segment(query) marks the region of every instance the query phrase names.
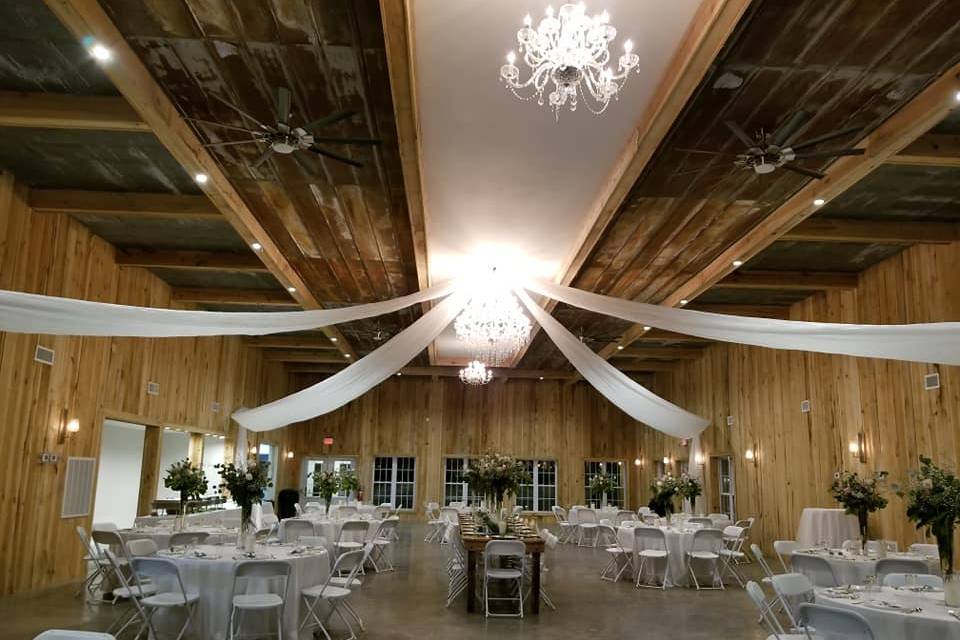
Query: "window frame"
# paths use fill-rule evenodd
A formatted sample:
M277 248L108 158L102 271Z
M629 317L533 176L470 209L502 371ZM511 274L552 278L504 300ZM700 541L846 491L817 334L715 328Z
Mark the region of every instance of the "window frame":
M417 499L417 481L416 477L417 467L417 460L415 455L374 455L372 461L370 493L371 502L376 506L383 502L376 498L377 485L389 484L390 489L388 502L396 506L398 511L411 512L416 511ZM412 480L408 482L398 480L399 460L408 458L411 462ZM411 484L410 507L399 506L397 498L399 484ZM381 459L390 459L390 481L377 481L377 462Z
M625 460L615 460L595 458L586 458L584 461L584 494L585 504L589 505L592 499L590 493L589 485L593 475L598 472L590 470L590 465L595 464L603 465L601 471L612 475L611 469L617 469L616 476L620 482L617 487L620 496L620 500L612 500L608 495L607 504L615 506L620 509L627 509L629 504L628 485L627 467Z
M559 464L557 460L552 458L535 458L531 459L521 458L519 460L530 465L531 483L527 484L522 484L521 487L532 487L531 503L534 509L530 510L524 509L522 513L535 514L548 514L552 513L552 507L558 505L558 490ZM545 509L541 509L541 488L546 488L550 486L553 490L553 502ZM540 467L544 463L552 464L553 484L548 484L540 481L541 472L547 472ZM517 499L517 504L519 504L520 497L518 494Z

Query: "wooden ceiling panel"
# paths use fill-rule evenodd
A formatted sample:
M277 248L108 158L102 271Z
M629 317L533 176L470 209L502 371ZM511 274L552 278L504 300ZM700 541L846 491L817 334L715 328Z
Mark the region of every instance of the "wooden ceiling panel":
M816 217L875 219L887 219L903 221L960 221L960 168L898 165L883 165L850 189L825 205Z
M84 215L77 218L94 233L119 248L139 248L242 252L249 249L226 220L204 219L193 219L133 218L126 216L98 216Z
M838 272L859 272L902 251L904 245L891 245L856 243L831 243L780 241L773 244L746 263L746 268L762 270L798 270L807 269L814 265L820 270Z

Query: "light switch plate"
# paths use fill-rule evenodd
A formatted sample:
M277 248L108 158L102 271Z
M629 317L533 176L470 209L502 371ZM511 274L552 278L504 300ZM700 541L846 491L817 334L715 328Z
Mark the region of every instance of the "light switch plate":
M805 413L809 413L811 409L810 401L808 400L803 400L800 406L801 412Z

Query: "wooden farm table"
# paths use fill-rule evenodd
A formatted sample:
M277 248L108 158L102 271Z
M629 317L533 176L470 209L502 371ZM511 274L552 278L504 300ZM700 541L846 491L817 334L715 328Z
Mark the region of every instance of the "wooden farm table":
M467 587L466 607L468 613L476 612L476 598L477 564L481 561L486 544L495 538L490 536L473 533L464 534L465 526L470 529L474 524L474 515L467 513L460 513L459 518L462 543L467 552ZM519 535L519 539L525 544L526 552L531 555L532 560L531 573L531 614L539 614L540 606L541 556L545 548L545 541L538 535L536 531L520 523L519 519L513 519L511 530Z

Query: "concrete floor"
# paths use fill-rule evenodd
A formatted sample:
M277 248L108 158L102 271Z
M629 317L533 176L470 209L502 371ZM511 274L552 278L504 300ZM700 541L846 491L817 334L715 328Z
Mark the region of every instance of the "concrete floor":
M615 584L598 578L608 554L600 550L563 546L547 559L551 569L544 585L559 609L555 612L542 605L541 615L518 619L485 619L482 614L466 614L463 594L449 609L444 608L446 585L441 546L423 543L423 526L403 525L400 545L395 549L397 572L366 576L362 589L351 598L364 619L368 630L359 636L363 640L398 640L428 638L484 639L506 637L536 640L595 637L625 639L641 636L679 639L762 639L767 637L757 622L756 611L743 589L735 586L723 591L702 591L680 588L665 591L635 588L627 579ZM0 598L0 639L29 639L44 629L59 628L103 630L117 612L110 605L85 605L73 596L74 586ZM329 627L334 640L345 638L345 630L334 624ZM753 564L745 572L756 576ZM302 640L312 637L305 631Z

